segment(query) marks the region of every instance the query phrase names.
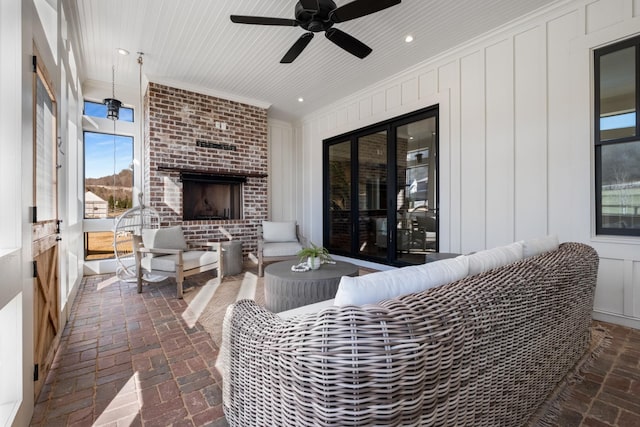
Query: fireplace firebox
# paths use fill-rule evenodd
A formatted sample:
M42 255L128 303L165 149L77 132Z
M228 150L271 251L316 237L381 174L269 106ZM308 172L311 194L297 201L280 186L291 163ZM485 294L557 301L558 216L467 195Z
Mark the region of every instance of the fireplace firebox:
M183 220L234 220L243 218L243 185L246 181L246 177L191 174L181 174L183 189Z

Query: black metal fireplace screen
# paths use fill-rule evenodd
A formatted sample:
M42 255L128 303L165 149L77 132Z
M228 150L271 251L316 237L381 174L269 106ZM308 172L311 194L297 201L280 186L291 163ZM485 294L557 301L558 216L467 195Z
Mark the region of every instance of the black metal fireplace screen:
M243 185L246 181L246 177L236 176L226 176L191 174L181 174L183 186L183 220L230 220L243 218Z

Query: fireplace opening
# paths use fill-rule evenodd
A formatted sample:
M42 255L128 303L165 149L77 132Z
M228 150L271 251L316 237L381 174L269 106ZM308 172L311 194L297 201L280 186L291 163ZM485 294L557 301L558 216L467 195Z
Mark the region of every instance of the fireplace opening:
M182 174L183 190L183 220L231 220L243 218L243 202L242 193L245 177L236 177Z

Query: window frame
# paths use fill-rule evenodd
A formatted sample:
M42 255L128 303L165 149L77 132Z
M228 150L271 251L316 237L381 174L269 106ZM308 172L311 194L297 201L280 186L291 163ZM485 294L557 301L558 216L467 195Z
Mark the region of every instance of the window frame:
M593 50L594 84L594 131L595 207L595 235L600 236L640 236L640 228L620 228L604 227L602 223L602 155L601 151L603 146L636 142L640 142L640 35ZM635 135L601 141L601 104L600 100L601 92L600 83L601 79L600 68L600 57L631 47L635 47L635 112L636 116Z

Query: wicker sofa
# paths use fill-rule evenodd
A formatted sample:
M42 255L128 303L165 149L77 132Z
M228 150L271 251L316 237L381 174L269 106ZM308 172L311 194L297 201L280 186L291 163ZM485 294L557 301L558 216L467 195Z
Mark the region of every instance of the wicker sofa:
M284 319L249 300L241 301L229 307L223 325L223 397L225 413L230 426L418 426L524 426L549 394L582 356L589 344L591 315L599 258L591 247L577 243L562 243L558 249L424 291L364 306L333 306L317 312Z

